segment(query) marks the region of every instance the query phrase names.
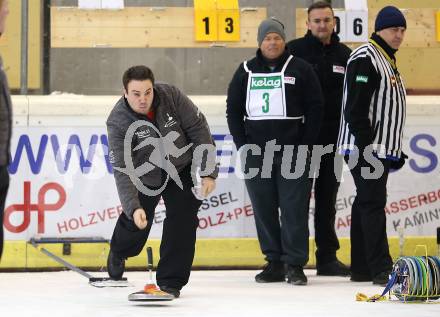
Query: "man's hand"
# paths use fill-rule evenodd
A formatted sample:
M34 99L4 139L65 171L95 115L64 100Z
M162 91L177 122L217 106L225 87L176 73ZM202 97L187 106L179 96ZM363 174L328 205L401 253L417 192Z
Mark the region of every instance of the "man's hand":
M400 159L397 161L391 161L390 168L395 170L399 170L400 169L405 165L406 159L408 159L408 156L404 153L402 152Z
M145 210L141 208L139 208L135 210L133 214L133 219L137 227L142 230L146 228L148 223L146 215Z
M208 176L209 177L202 177L201 182L201 195L206 198L215 188L216 186L215 179L212 178Z

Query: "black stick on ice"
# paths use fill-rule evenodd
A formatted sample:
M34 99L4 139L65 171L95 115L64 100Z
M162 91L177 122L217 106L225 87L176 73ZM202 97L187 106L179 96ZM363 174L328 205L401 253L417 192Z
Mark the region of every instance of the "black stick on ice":
M152 248L151 247L147 247L147 268L149 272L149 284L154 284L152 276L153 260Z

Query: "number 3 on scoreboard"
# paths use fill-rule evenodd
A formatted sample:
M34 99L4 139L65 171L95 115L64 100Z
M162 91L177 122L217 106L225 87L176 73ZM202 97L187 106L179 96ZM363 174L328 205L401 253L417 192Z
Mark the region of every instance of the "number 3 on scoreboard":
M218 17L218 41L240 41L240 27L239 10L219 10Z
M196 41L240 41L240 35L239 12L234 10L220 10L217 12L213 10L205 10L202 12L196 12L195 26L196 34Z

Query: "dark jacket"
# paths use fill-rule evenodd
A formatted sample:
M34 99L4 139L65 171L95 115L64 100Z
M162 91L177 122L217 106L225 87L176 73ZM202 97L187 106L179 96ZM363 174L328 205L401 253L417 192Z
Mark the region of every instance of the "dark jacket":
M175 134L173 142L175 149L165 149L165 153L169 155L169 161L179 172L192 162L194 147L203 144L214 144L206 119L190 99L174 86L158 82L154 87L154 97L152 106L155 114L154 123L146 117L133 111L124 97L120 98L111 112L107 120L107 126L109 142L109 157L114 168L125 168L124 149L124 139L131 124L143 120L153 123L163 137ZM134 149L144 141L158 140L158 132L144 123L137 127L133 134L130 150L133 164L136 168L147 162L152 163L155 168L139 178L144 185L152 189L161 186L166 179L166 175L163 169L154 164L153 151L161 148L149 145ZM125 214L131 218L134 210L141 207L138 196L138 191L128 175L115 169L114 174L119 195ZM216 179L218 172L214 155L213 160L205 160L204 164L208 164L215 171L208 175ZM193 143L191 148L183 153L176 152L191 143Z
M341 113L344 76L346 65L351 52L350 48L340 42L339 37L333 32L330 45L325 45L309 31L308 31L304 37L290 41L287 45L288 49L293 56L297 56L305 60L310 63L318 76L321 86L323 92L325 105L324 110L324 117L318 140L318 144L335 144L338 136Z
M311 66L302 59L294 57L288 65L284 73L285 77L295 77L294 84L285 84L287 116L292 117L305 116L305 122L298 120L277 120L273 119L263 120L246 120L246 98L248 79L248 74L241 63L234 75L229 85L227 100L227 120L230 132L238 149L245 144L256 144L263 147L266 142L275 139L278 145L297 145L302 144L311 145L315 143L321 122L323 102L321 90L318 79ZM267 62L263 57L259 49L255 58L248 61L246 66L254 73L267 73L280 72L290 54L286 50L277 63L273 72L269 67Z
M10 161L10 145L12 130L12 105L9 90L7 79L6 75L3 69L3 63L0 57L0 166L7 166Z
M373 33L369 43L361 46L354 51L348 63L346 78L346 98L344 112L344 118L348 126L349 132L354 136L356 146L361 149L371 144L382 144L386 151L387 156L399 158L401 152L403 128L405 123L406 103L406 94L402 79L396 65L395 49L391 48L379 35ZM371 40L378 44L381 50L392 59L392 64L387 62L384 54L379 52L371 42Z

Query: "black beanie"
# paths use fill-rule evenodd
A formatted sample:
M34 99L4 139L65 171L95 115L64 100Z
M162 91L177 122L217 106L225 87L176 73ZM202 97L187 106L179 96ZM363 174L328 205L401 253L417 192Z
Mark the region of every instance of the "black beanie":
M386 6L380 10L376 18L375 23L375 32L391 27L406 27L406 20L404 16L401 11L397 8L393 6Z

